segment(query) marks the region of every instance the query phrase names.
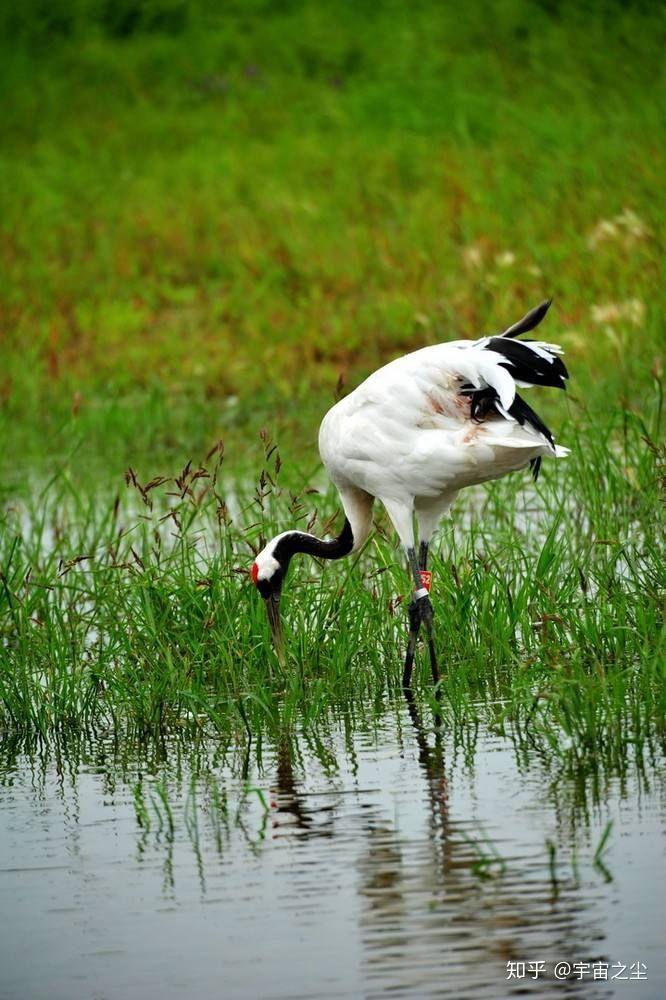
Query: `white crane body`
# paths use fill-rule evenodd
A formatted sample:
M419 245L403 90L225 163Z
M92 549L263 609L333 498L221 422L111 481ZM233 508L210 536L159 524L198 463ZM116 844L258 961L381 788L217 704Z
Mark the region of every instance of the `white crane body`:
M382 501L406 550L414 545L413 514L418 518L420 541L429 542L438 524L462 488L490 480L523 468L541 456L562 457L567 454L530 423L521 424L508 412L516 397L516 388L531 384L512 377L505 357L488 348L490 337L477 341L462 340L420 349L385 365L326 413L319 432L319 450L328 474L337 487L354 536L354 550L362 545L371 526L365 510L374 497ZM472 392L460 392L465 384L477 390L493 389L499 397L499 406L481 422L472 419ZM559 347L539 342L523 345L538 357L557 355Z
M423 348L384 365L327 412L319 430L319 453L330 477L338 489L346 517L340 536L325 541L305 532L287 531L275 537L256 555L251 577L263 596L276 642L280 646L279 601L283 580L293 555L299 552L335 560L361 548L371 530L374 499L381 500L407 554L416 589L409 607L410 631L402 685L409 687L419 625L426 624L434 682L439 680L432 631L432 606L422 582L426 571L429 544L438 525L462 488L501 477L530 465L536 478L543 457L564 457L569 451L556 445L548 427L518 394L516 389L542 385L564 389L568 373L559 356L562 350L556 345L538 341L519 341L512 339L537 327L551 304L545 301L500 335L452 342ZM415 538L414 519L419 529Z

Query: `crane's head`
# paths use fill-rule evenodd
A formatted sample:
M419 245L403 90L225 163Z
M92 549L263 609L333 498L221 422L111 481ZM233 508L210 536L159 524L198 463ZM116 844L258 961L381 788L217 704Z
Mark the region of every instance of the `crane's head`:
M354 546L354 538L350 523L346 517L343 528L338 537L325 542L308 533L295 530L283 532L272 539L257 555L250 571L251 580L257 588L264 601L276 651L279 659L283 661L283 645L279 609L282 586L292 558L296 553L305 553L312 556L330 559L338 559L352 551ZM371 521L368 516L368 530Z
M286 532L271 540L257 555L250 572L251 579L264 601L274 643L278 656L282 656L283 640L279 610L282 587L294 549L293 545L289 544L290 537L296 532Z

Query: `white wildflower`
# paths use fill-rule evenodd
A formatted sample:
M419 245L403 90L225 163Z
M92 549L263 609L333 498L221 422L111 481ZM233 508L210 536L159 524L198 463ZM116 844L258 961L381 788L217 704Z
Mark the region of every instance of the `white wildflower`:
M632 210L628 208L624 208L622 213L615 218L619 225L623 226L628 236L635 241L639 241L647 238L652 235L650 229L640 217Z
M495 256L495 262L498 267L505 268L511 267L515 264L516 258L514 253L510 251L505 251Z
M645 316L645 303L636 297L622 302L612 302L592 305L590 311L592 321L598 325L612 324L624 321L634 326L639 327L643 324Z
M580 350L585 348L587 341L585 337L577 329L565 329L559 336L562 341L569 348Z
M637 298L633 298L624 303L625 311L625 318L634 326L639 327L643 325L645 317L646 308L644 302Z
M594 250L601 243L613 240L619 235L619 229L614 221L605 219L599 221L594 228L588 235L587 240L589 248Z
M618 304L613 302L600 305L592 305L590 310L592 320L595 324L600 325L610 323L614 323L620 320L621 316L621 312Z
M620 241L627 247L651 237L652 233L648 226L632 209L625 207L622 212L610 219L601 219L590 232L587 237L588 246L593 250L597 249L599 245L607 242Z
M462 253L463 261L466 267L470 269L477 269L481 267L483 263L483 251L479 243L475 244L471 244L462 249Z

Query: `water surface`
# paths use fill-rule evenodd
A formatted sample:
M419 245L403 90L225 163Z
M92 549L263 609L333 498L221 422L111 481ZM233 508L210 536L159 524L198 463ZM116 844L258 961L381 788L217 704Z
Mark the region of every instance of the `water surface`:
M107 734L48 747L5 745L0 765L0 997L12 999L151 998L447 997L573 996L658 998L666 995L663 900L665 777L654 761L636 758L618 775L561 753L549 757L542 748L482 729L436 734L403 702L352 720L342 718L324 731L299 733L288 743L223 758L214 740L173 737L145 746ZM555 962L571 964L571 977L555 979ZM594 856L610 821L604 852Z

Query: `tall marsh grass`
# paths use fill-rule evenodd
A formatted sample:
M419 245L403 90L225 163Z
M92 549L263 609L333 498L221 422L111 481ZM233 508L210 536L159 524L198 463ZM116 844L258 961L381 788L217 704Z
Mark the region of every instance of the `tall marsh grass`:
M628 742L663 739L664 687L661 377L663 330L663 19L649 4L507 1L458 9L442 3L242 3L124 0L119 4L28 1L0 14L0 87L8 97L0 129L0 732L13 740L101 726L138 734L212 729L222 744L242 748L372 701L379 706L398 693L408 582L392 533L379 509L376 532L359 559L325 567L303 560L293 566L284 596L289 665L283 670L271 652L262 605L246 574L260 540L294 523L324 534L338 510L314 457L315 427L332 398L389 358L425 344L501 329L545 296L556 300L543 335L563 345L573 378L568 402L539 397L538 409L573 451L568 463L546 464L537 486L519 475L462 496L436 555L436 637L442 660L441 719L458 733L477 718L552 752L621 754ZM424 700L433 698L426 672L417 677ZM279 463L264 426L280 444L286 464ZM223 435L228 453L205 446Z
M297 723L307 726L336 708L389 700L398 694L410 581L383 512L377 508L376 531L360 557L324 566L303 558L294 564L284 591L288 660L282 668L271 650L263 606L247 576L254 552L270 534L294 524L324 533L333 525L338 507L334 491L320 492L284 465L274 444L264 435L265 466L254 489L227 474L223 446L216 445L200 465L189 463L175 476L155 476L143 483L130 468L116 495L76 491L64 476L47 484L32 500L4 504L0 537L0 723L5 732L105 727L152 733L176 726L215 731L227 741L243 744L269 733L276 741ZM462 495L434 559L437 645L442 659L441 710L444 723L453 727L479 718L498 728L517 726L550 743L592 753L602 745L621 751L624 740L663 739L664 704L663 537L654 514L659 509L663 456L643 424L630 416L605 427L581 419L567 432L574 449L568 462L547 463L536 486L520 474ZM426 670L417 679L425 699L433 698Z

